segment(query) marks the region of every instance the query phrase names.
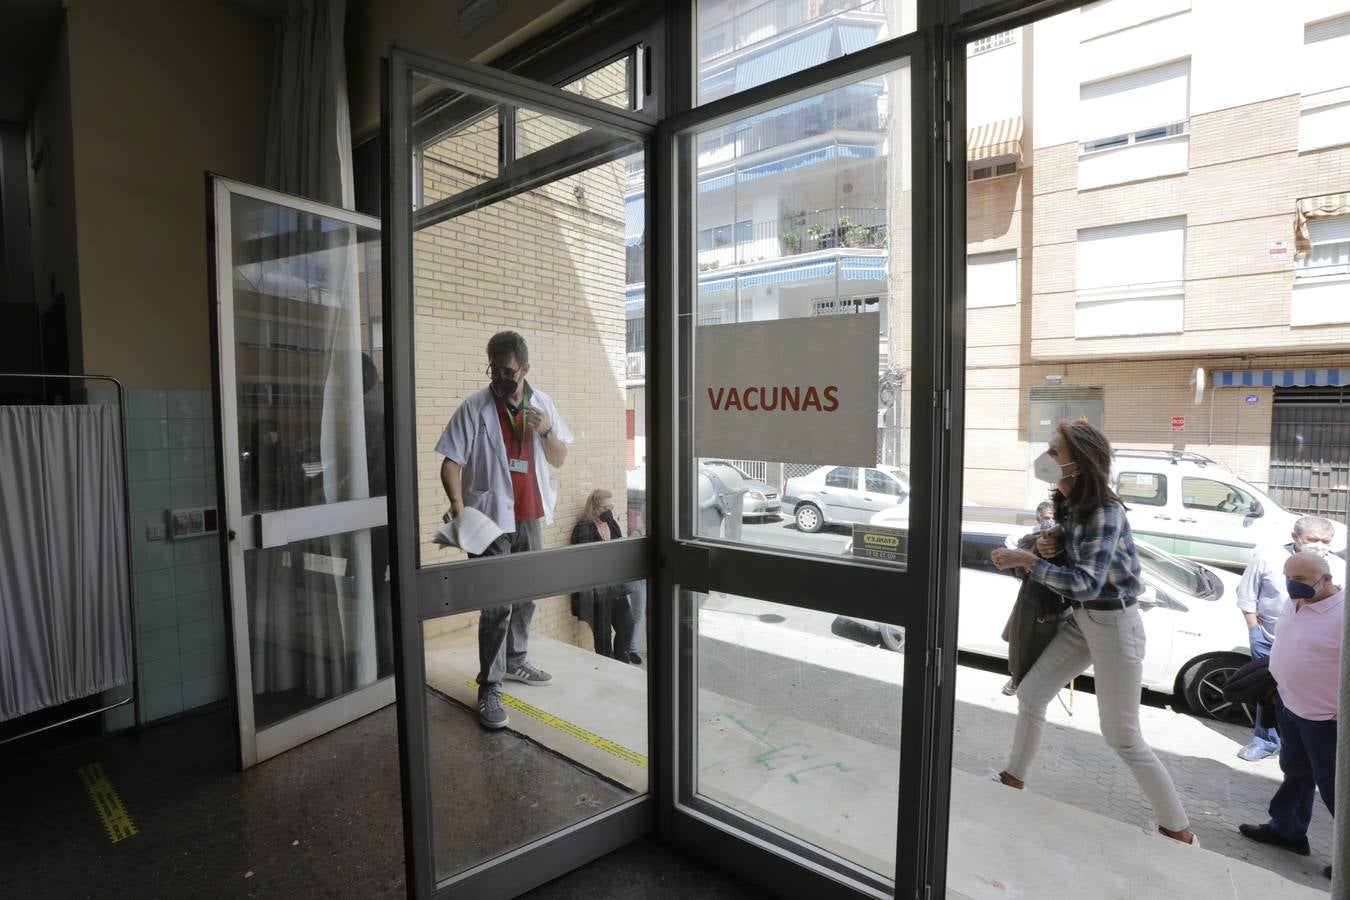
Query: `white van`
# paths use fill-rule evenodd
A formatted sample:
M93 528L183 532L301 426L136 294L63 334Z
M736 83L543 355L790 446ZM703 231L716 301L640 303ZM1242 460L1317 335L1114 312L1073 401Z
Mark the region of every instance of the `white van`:
M1117 491L1129 508L1129 522L1136 537L1165 551L1207 564L1240 570L1245 567L1254 549L1276 547L1289 542L1294 523L1301 517L1284 509L1265 493L1203 455L1177 451L1119 449L1115 452L1114 477ZM1337 521L1333 550L1343 552L1346 546L1346 527Z

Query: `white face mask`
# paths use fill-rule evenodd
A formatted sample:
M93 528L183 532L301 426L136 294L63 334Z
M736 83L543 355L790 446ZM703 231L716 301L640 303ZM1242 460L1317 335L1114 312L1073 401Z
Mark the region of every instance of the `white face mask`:
M1036 458L1033 463L1033 474L1038 480L1055 486L1064 476L1062 472L1063 467L1046 451Z
M1316 541L1301 543L1295 541L1295 552L1309 552L1324 557L1328 556L1331 552L1331 548L1328 544Z

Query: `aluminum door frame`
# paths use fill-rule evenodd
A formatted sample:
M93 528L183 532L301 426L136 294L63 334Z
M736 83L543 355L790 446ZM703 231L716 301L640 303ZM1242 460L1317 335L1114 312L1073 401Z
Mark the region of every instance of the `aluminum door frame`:
M413 208L411 74L419 72L473 95L582 122L642 145L647 155L648 197L652 181L650 143L657 129L654 116L606 105L548 85L475 63L446 60L395 45L384 65L382 139L386 169L383 185L384 328L386 360L386 437L388 468L393 617L397 634L394 642L407 882L411 897L488 898L514 896L633 841L654 829L657 786L623 804L439 881L435 874L422 622L427 619L535 597L642 578L655 583L654 543L646 538L422 567L418 558L413 277L412 241L418 226L443 220ZM649 736L655 719L656 691L649 691L648 716ZM660 746L649 737L649 753L654 763L661 755ZM656 300L649 287L647 320L650 325ZM661 663L656 652L650 658L651 680ZM533 180L541 174L531 169L522 176ZM656 423L649 417L649 440ZM648 226L654 212L647 202ZM648 378L649 399L655 386Z
M346 502L329 521L331 529L315 522L327 505L243 516L242 510L235 341L231 196L241 196L336 220L358 227L380 231L380 221L373 217L207 173L206 179L211 251L211 315L213 343L218 458L216 464L219 492L224 504L220 521L223 535L222 583L229 601L230 644L241 769L246 769L395 702L394 678L389 676L260 729L256 727L244 552L266 545L261 534L272 529L305 537L320 536L385 525L384 497Z
M941 695L942 672L955 669L955 637L940 642L937 627L938 595L934 576L945 553L942 504L951 491L944 452L951 423L946 371L950 361L942 346L949 332L940 298L942 216L937 187L942 141L936 118L944 83L939 75L937 30L924 18L934 4L922 4L919 30L693 109L688 96L680 113L662 121L657 144L657 198L678 198L662 204L656 235L662 249L655 284L676 303L660 310L657 362L675 375L659 399L666 438L654 443L657 471L669 473L656 487L665 501L652 529L664 560L661 589L679 600L661 608L659 636L674 668L661 703L662 737L675 751L662 760L662 781L671 785L675 795L661 804L662 833L722 865L789 897L923 896L935 881L932 864L935 828L945 828L948 777L929 777L944 765ZM732 121L892 69L906 61L911 68L910 100L913 244L912 371L911 471L926 475L912 480L909 567L903 572L879 565L815 558L694 537L692 485L684 473L694 455L687 411L679 401L691 390L694 252L692 204L679 202L694 178L688 152L681 152L694 130ZM715 590L900 625L906 628L896 867L894 883L757 821L694 794L696 717L692 632L682 624L693 619L693 591ZM886 603L900 590L910 591L911 608ZM678 23L673 58L691 52L677 43L690 29Z

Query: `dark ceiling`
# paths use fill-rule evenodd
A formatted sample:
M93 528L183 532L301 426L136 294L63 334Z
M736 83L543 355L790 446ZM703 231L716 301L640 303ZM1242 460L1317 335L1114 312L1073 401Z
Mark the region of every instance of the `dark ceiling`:
M61 0L0 0L0 121L22 124L27 120L34 99L43 79L60 25L63 12Z

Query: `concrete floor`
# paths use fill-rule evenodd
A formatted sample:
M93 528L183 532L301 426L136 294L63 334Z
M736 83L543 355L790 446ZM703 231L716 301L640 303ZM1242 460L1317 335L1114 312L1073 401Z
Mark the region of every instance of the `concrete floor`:
M387 708L242 774L235 770L235 742L228 709L220 708L146 729L139 735L69 742L58 734L0 747L0 898L405 897L402 828L394 709ZM487 753L535 786L549 785L537 795L556 798L541 811L529 800L511 808L526 792L496 793L491 815L474 814L474 803L436 807L462 855L443 859L448 866L551 830L560 810L603 782L585 777L547 751L507 734L481 734L468 711L435 700L430 708L438 725L433 759L468 772L475 754ZM761 898L768 895L652 841L640 841L527 894L532 898L660 897ZM134 836L112 843L76 770L92 762L100 763L138 831Z

